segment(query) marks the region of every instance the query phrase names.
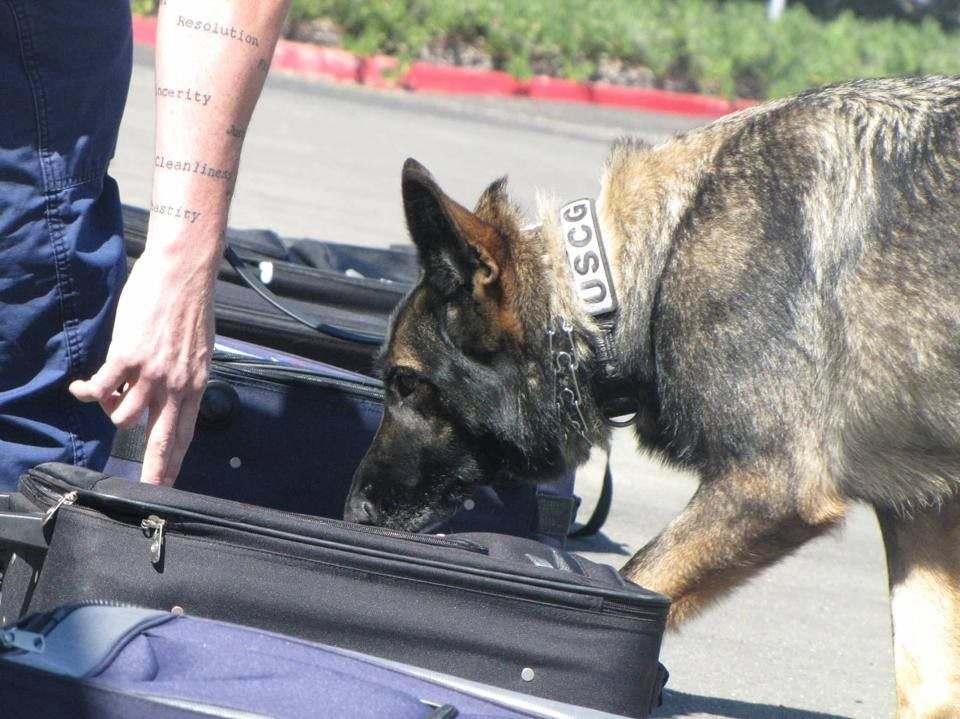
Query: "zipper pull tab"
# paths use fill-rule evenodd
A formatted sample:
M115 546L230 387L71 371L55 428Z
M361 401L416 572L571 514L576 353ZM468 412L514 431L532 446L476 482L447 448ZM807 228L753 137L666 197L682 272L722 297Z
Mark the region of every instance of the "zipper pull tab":
M78 493L75 491L70 491L61 496L57 502L47 510L42 521L45 526L55 515L60 508L65 505L72 505L78 499Z
M44 651L45 645L45 640L42 634L37 633L15 628L3 630L0 634L0 646L8 650L20 650L32 653L40 653Z
M155 515L151 515L141 522L141 527L152 541L150 547L150 558L152 563L156 565L160 562L162 554L163 542L163 534L166 523L166 520L160 518Z

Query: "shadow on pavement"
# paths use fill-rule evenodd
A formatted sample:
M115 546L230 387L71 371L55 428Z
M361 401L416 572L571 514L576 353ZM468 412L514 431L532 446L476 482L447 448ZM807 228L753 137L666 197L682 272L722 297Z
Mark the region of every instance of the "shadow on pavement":
M580 552L585 551L611 553L627 556L632 554L627 545L616 542L602 532L592 537L580 539L569 539L566 547L567 551Z
M706 697L665 689L662 706L653 712L652 717L667 718L697 717L725 719L850 719L839 715L743 701Z

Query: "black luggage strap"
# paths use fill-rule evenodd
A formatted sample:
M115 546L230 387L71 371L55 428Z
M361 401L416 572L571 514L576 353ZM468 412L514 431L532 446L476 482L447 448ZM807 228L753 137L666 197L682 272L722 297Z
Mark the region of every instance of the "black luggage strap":
M379 336L356 331L340 327L324 322L316 322L302 316L285 305L257 276L237 253L229 243L225 246L224 255L226 259L246 285L272 306L290 318L318 332L346 341L369 345L381 345L384 338Z
M111 449L111 457L118 459L134 462L141 463L144 457L147 443L146 430L145 426L139 424L127 429L117 429Z
M601 491L594 509L588 521L578 528L569 532L568 537L574 539L582 539L595 536L607 520L612 503L613 482L609 454L608 454L603 478Z
M36 550L45 553L47 546L47 539L44 533L43 528L45 516L41 513L34 511L26 511L23 506L17 506L17 500L22 499L20 495L10 494L0 494L0 548L6 549L11 548L26 551Z
M577 497L551 494L538 492L536 496L536 533L562 541L566 537L575 518L579 501Z

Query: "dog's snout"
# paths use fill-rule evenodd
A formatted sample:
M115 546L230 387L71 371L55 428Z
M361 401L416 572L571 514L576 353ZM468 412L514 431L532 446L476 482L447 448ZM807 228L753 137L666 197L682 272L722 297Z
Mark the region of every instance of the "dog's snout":
M372 502L362 497L352 497L348 502L344 516L345 521L354 523L374 525L378 523L379 515Z

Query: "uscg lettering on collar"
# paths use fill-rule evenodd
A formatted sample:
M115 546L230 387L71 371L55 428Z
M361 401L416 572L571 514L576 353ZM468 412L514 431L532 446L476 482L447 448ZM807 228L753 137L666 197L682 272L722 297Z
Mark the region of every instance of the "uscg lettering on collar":
M609 268L592 199L585 198L573 201L563 206L560 211L560 219L566 252L576 292L585 311L594 317L614 312L618 306L613 280Z

